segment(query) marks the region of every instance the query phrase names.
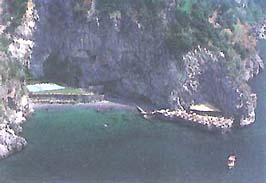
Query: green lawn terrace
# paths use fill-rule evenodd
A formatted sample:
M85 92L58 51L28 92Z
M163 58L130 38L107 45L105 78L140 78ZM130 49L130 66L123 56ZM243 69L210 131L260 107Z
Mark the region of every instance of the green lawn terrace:
M35 83L37 82L27 85L27 88L30 94L31 95L29 95L33 103L64 104L90 103L104 100L104 96L90 89L74 88L53 83Z

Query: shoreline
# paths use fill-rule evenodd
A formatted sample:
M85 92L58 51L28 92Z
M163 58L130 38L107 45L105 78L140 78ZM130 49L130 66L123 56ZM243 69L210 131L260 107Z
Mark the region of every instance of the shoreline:
M123 102L116 102L108 100L102 100L104 101L100 101L91 103L86 103L68 104L47 104L37 103L33 103L32 106L34 110L43 109L63 109L71 107L78 107L86 109L95 109L100 112L102 112L112 110L127 110L136 112L137 111L134 105L129 103Z
M158 109L154 109L154 106L145 104L140 101L134 101L125 99L111 98L107 98L104 100L95 102L87 103L65 104L55 104L33 103L33 109L43 109L47 111L54 110L58 111L73 107L75 108L90 109L96 110L98 112L108 112L114 110L124 110L133 112L140 115L146 119L155 118L163 120L170 122L174 122L178 124L183 124L199 128L207 129L209 131L221 131L222 133L230 131L233 127L234 119L228 118L221 116L203 115L197 114L193 112L189 112L180 110Z
M90 102L84 103L61 103L63 104L55 103L37 103L31 102L31 105L34 110L37 109L41 109L52 108L56 109L70 107L80 107L90 109L96 109L97 111L116 110L127 110L135 112L138 112L136 106L140 106L144 109L148 111L158 110L155 105L145 103L139 100L133 100L125 98L118 98L109 96L105 96L104 100Z

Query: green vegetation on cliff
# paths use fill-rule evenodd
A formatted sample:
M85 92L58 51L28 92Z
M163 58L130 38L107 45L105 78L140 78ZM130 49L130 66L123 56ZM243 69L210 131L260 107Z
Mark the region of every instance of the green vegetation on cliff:
M8 53L7 52L8 50L8 46L9 42L7 38L1 35L0 36L0 52Z
M111 14L112 13L116 11L118 11L125 15L125 14L130 17L137 20L142 24L143 24L147 27L145 28L149 28L153 29L158 23L159 22L160 24L160 11L165 8L166 3L165 0L133 0L135 1L127 0L97 0L96 3L96 9L103 13ZM130 31L127 25L123 25L123 31L124 33Z
M28 0L9 0L9 10L7 18L6 16L6 21L9 21L11 23L9 27L12 31L21 24L22 20L23 17L26 11L27 5Z
M162 31L165 36L165 42L171 54L173 54L182 66L182 57L183 55L199 46L204 47L210 50L221 52L225 55L227 62L225 66L230 75L240 80L244 65L243 61L252 57L256 54L256 41L251 33L251 29L254 23L262 20L266 17L265 13L263 13L266 6L265 1L261 0L249 1L245 4L243 2L239 3L233 0L225 0L221 1L213 0L180 0L176 2L172 16L166 28ZM110 13L118 11L136 20L146 28L152 30L158 27L163 23L162 12L166 10L167 1L159 0L137 0L133 2L129 0L98 0L95 8L101 12ZM127 26L123 26L122 31L127 34L130 30Z
M135 9L147 8L148 11L151 10L155 11L165 6L165 1L163 0L135 0L133 4L131 0L111 0L113 1L107 0L98 0L96 4L96 8L102 11L113 12L111 11L120 10L125 11L130 8Z
M24 86L24 82L26 77L25 70L24 66L17 60L13 58L10 54L8 50L9 45L11 42L6 33L1 33L0 36L0 118L6 117L4 114L7 110L16 108L19 102L20 97L26 93ZM0 24L8 28L4 31L12 34L21 21L26 9L27 0L11 0L4 4L3 11L1 17Z
M248 4L248 8L241 7L241 5L234 1L228 0L222 1L218 3L216 0L209 1L189 0L183 0L176 9L175 15L176 21L171 25L166 34L166 42L170 52L178 57L200 45L214 51L221 51L225 56L228 61L225 66L232 77L239 79L243 70L243 60L254 56L256 52L256 40L251 34L251 24L266 16L261 13L261 6L255 2L251 2ZM257 12L257 14L253 13Z
M0 82L2 86L12 80L21 80L21 81L25 80L26 76L26 74L24 66L18 61L13 58L10 57L8 51L8 47L10 43L10 41L4 36L6 35L0 35L0 76Z
M7 54L2 51L0 51L0 101L0 120L2 117L2 119L6 117L5 114L7 110L11 109L15 110L16 106L17 108L17 103L20 97L25 94L25 90L23 86L23 83L25 79L25 75L24 68L18 61L14 60L8 56L7 55ZM11 96L7 95L11 93L11 92L15 92L15 95ZM9 99L9 97L12 97L12 100Z

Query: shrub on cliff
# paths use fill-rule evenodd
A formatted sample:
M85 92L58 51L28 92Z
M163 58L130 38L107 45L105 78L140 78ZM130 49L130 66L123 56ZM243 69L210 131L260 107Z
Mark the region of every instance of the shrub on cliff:
M81 18L87 13L89 9L88 6L90 2L91 4L91 0L78 0L74 2L73 7L75 8L73 8L75 15L75 17L80 18Z
M187 0L182 0L178 5L175 14L175 21L168 29L166 33L166 44L168 47L170 52L180 60L180 55L182 55L193 49L199 45L214 51L223 52L228 62L225 66L232 77L237 78L241 76L245 62L242 61L248 58L256 52L256 40L250 33L251 29L249 25L251 17L254 19L254 14L250 13L250 9L256 9L260 10L261 8L258 4L254 3L248 4L251 6L243 10L240 4L236 3L235 1L227 0L221 2L216 0L207 1Z
M170 52L176 55L181 55L193 49L199 45L206 46L207 46L210 41L214 44L218 43L219 38L218 33L210 24L206 19L203 14L197 13L195 12L189 15L190 14L185 13L178 9L177 9L175 13L176 18L176 22L171 25L168 30L166 34L166 43L169 48Z
M13 59L7 57L5 58L2 57L0 63L1 79L1 83L4 84L5 84L12 80L19 80L24 81L25 79L25 69L18 61L12 60Z
M117 10L122 12L126 15L130 17L138 16L137 17L137 19L143 24L147 25L153 24L157 20L161 10L163 9L165 5L165 1L163 0L133 0L135 1L129 0L111 0L113 1L107 0L100 0L96 1L96 9L109 14Z
M8 21L12 24L9 25L9 29L13 30L12 31L21 24L22 19L25 13L27 8L27 4L28 0L8 0L9 6L9 12L7 18L6 16L6 21Z
M117 10L127 10L131 8L134 9L139 9L146 6L147 7L149 7L149 9L153 9L154 10L163 6L164 4L164 0L134 0L134 2L130 0L97 0L96 7L98 10L110 12Z
M5 52L5 54L8 50L8 45L9 43L8 38L7 40L4 36L0 35L0 50L1 52Z

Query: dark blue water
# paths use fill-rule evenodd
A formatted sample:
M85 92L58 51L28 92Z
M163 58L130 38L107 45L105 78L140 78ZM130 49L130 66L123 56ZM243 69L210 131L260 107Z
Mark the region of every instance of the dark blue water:
M97 182L147 182L151 183L158 182L193 183L266 183L266 114L265 110L266 96L266 86L265 73L262 73L253 83L259 98L256 123L251 127L234 131L232 134L223 135L210 133L199 130L161 121L147 122L131 112L114 110L99 113L94 110L76 107L71 107L60 109L38 110L24 126L24 135L29 143L25 150L0 162L0 183L25 182ZM227 155L232 152L236 152L238 157L237 166L232 170L228 170L226 166Z

